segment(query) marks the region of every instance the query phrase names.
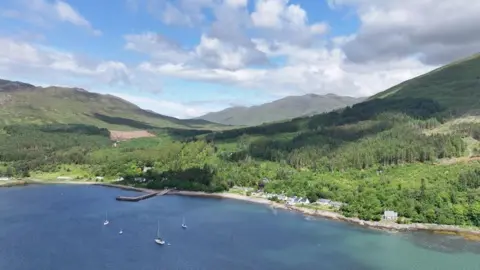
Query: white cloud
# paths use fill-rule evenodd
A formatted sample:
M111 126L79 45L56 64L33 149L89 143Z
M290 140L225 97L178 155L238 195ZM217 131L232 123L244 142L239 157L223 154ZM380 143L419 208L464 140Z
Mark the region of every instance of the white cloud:
M18 74L38 79L47 76L53 81L63 79L66 81L71 78L92 80L98 83L111 84L128 84L132 78L129 70L123 63L115 61L105 61L95 62L83 61L80 57L68 52L65 52L39 45L32 44L24 41L7 38L0 38L0 70L0 76L4 78L13 78L18 76Z
M299 4L290 4L288 0L255 0L255 9L250 15L253 25L257 28L263 30L262 34L272 39L304 46L308 45L318 36L326 33L328 29L328 25L324 22L317 22L310 25L308 19L307 13Z
M157 62L176 63L183 63L189 61L193 56L192 54L186 51L178 44L170 40L159 34L151 32L146 32L141 34L135 34L125 35L126 44L125 47L126 49L148 54L153 60Z
M332 7L337 8L345 6L354 8L360 18L361 28L353 39L345 44L344 49L349 59L356 62L379 61L387 59L402 58L414 55L420 56L424 63L436 65L443 64L459 58L467 56L480 51L480 1L458 0L391 0L387 1L379 0L329 0Z
M266 63L266 58L263 53L255 49L254 45L248 46L243 46L225 42L215 37L210 37L202 34L200 42L196 47L189 51L172 41L159 34L151 32L146 32L141 34L133 34L124 36L126 42L125 49L148 54L154 63L183 64L187 63L192 64L215 68L222 68L230 70L239 69L251 64L261 64Z
M197 117L205 114L212 110L211 104L196 104L198 105L187 104L165 100L155 99L133 95L121 93L109 93L129 101L144 109L151 110L163 114L171 116L182 119L187 119ZM217 109L220 110L225 107L221 107ZM215 106L213 109L216 110Z
M224 42L217 38L211 38L202 34L200 44L195 49L196 57L209 67L218 68L229 70L236 70L252 64L263 64L267 62L264 54L252 47L242 46Z
M137 68L142 71L164 76L168 76L195 81L205 81L270 92L270 94L283 95L294 95L310 93L316 93L320 94L333 93L343 95L364 96L373 94L395 84L428 71L435 67L426 66L416 59L411 58L400 61L393 61L386 63L360 65L346 61L344 53L339 49L333 49L317 48L307 49L285 44L278 43L273 45L266 42L257 40L258 48L271 57L286 57L288 60L285 66L272 69L245 68L237 70L199 68L193 66L178 64L157 65L150 63L143 63ZM275 46L275 50L268 49Z
M47 0L19 0L16 2L17 8L13 9L2 10L0 14L5 17L13 18L28 21L36 25L47 25L52 22L65 22L87 29L94 35L98 36L103 33L99 30L94 28L88 20L84 18L81 14L70 5L64 1L58 0L52 2Z

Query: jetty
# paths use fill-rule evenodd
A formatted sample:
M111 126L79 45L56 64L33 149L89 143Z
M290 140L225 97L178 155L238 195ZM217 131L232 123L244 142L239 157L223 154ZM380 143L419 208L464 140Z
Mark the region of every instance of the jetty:
M150 192L146 194L138 196L133 197L125 196L117 196L116 199L118 201L124 201L137 202L146 199L156 196L161 196L167 194L170 190L168 189L163 190L158 192Z

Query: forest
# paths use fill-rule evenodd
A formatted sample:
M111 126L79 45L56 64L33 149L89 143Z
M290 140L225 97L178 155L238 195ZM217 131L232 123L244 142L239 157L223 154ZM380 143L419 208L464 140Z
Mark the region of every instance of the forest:
M0 133L0 175L23 177L39 177L74 176L79 179L93 179L97 176L113 179L121 177L132 184L135 177L145 177L149 188L175 187L179 189L212 192L222 192L234 186L257 187L263 177L271 180L265 187L265 191L307 197L311 199L324 198L347 203L339 210L346 216L355 216L365 220L379 220L384 210L393 210L399 212L399 222L418 222L472 226L480 226L480 169L477 162L444 164L438 161L464 156L475 152L476 146L469 145L468 139L477 140L480 136L480 124L464 123L454 127L450 132L433 132L451 117L441 106L432 101L423 99L406 99L394 101L368 101L340 111L268 125L216 132L164 129L150 130L158 136L119 142L116 146L110 141L108 130L86 125L18 125L5 127ZM143 167L154 167L144 172Z

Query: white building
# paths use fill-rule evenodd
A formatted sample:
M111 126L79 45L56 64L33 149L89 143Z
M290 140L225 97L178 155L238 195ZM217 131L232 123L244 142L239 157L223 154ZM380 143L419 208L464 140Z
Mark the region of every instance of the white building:
M385 220L397 220L398 217L398 213L394 211L386 210L385 212L384 210L384 215L381 217Z

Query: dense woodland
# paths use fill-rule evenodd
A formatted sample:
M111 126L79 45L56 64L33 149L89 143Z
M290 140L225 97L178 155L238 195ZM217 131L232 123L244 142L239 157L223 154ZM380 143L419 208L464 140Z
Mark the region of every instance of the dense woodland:
M0 174L20 177L50 175L74 175L79 178L92 178L102 176L112 179L120 177L133 182L134 177L144 177L150 180L145 184L151 188L176 187L180 189L214 192L226 190L235 185L257 187L263 177L271 180L265 187L266 191L307 197L311 199L326 198L347 203L341 210L345 216L357 216L366 220L379 220L385 209L397 211L401 217L400 222L421 222L480 226L480 170L476 163L445 165L433 164L439 160L466 155L468 148L464 138L480 139L480 124L463 124L449 132L440 133L430 132L448 120L449 113L435 102L423 99L408 99L392 101L371 101L355 105L348 109L307 118L299 118L288 122L205 134L205 131L156 130L157 138L145 138L121 142L115 148L107 130L83 125L6 126L0 134ZM145 165L154 169L143 173Z

